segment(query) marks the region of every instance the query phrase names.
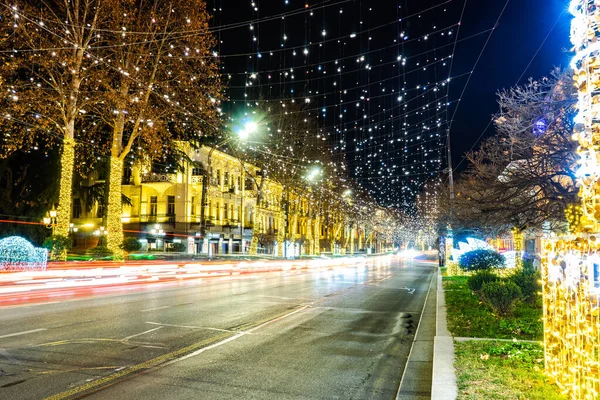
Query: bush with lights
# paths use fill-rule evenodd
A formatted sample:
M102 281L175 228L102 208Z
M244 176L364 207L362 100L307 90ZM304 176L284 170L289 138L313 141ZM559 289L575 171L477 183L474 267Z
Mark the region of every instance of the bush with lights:
M492 250L484 249L479 249L467 252L460 256L458 263L461 269L468 271L475 271L486 270L494 268L503 268L505 265L505 257L497 252Z
M29 241L17 236L12 236L0 240L0 271L12 271L38 269L45 269L47 260L47 250L34 247Z

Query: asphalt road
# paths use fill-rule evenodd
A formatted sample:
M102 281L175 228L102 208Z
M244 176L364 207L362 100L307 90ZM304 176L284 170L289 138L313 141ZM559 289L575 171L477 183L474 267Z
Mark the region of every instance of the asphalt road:
M435 267L425 263L385 262L380 259L374 264L308 272L276 273L205 279L197 284L161 290L153 287L145 291L61 302L0 308L0 399L86 398L109 399L389 399L395 398Z

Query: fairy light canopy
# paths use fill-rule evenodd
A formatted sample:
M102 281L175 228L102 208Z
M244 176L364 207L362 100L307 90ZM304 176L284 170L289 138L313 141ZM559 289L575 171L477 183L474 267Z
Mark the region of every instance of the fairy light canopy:
M303 115L314 122L308 136L326 141L334 168L350 176L358 186L373 195L381 205L398 207L413 202L427 180L438 174L446 165L445 137L447 128L448 86L451 81L450 68L459 20L460 4L428 0L419 2L400 0L381 2L364 1L299 3L265 0L252 1L234 9L221 0L213 0L214 28L219 34L219 56L223 62L223 72L229 83L229 103L223 106L234 116L242 109L250 117L255 107L264 107L264 103L275 103L279 106L301 106ZM231 25L243 18L246 24ZM228 124L235 126L237 122L234 117Z

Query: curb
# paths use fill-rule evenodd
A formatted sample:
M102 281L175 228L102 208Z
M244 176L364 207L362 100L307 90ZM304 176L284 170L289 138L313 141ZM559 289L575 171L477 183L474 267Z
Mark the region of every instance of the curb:
M455 372L453 364L455 359L454 350L454 340L447 328L445 297L442 284L442 276L438 269L437 296L436 319L436 332L434 340L433 368L431 398L438 400L453 400L457 398L458 391Z

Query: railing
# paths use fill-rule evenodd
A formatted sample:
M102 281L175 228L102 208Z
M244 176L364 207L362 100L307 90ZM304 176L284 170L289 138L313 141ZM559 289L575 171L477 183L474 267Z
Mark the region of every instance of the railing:
M139 222L158 223L173 223L177 220L175 214L142 214L140 215L139 216Z
M153 174L146 174L142 176L142 182L164 182L175 183L176 181L176 175L174 174L157 174L151 173Z
M202 184L203 182L203 176L197 176L195 175L191 177L191 183L194 184Z

